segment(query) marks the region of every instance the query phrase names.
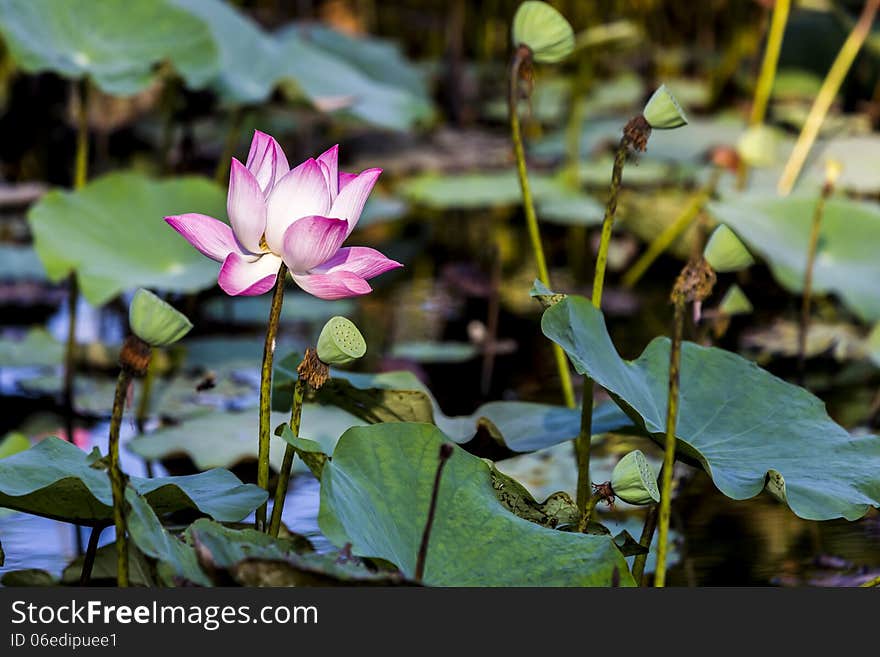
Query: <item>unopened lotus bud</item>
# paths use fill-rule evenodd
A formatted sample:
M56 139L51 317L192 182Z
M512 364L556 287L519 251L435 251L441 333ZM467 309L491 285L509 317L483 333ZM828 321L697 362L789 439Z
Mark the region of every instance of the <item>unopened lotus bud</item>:
M612 472L611 483L613 495L630 504L637 505L643 505L660 502L660 494L657 484L657 476L644 454L639 450L635 450L625 455L617 464Z
M723 315L730 316L746 314L750 314L753 310L753 306L742 290L738 285L734 284L727 291L721 301L718 309Z
M334 316L324 326L319 336L317 344L317 355L320 360L329 365L345 365L365 355L367 346L364 339L360 332L353 322L342 316Z
M732 272L745 269L754 264L754 259L743 243L730 228L722 224L712 234L704 250L704 258L716 272Z
M747 165L753 167L769 167L777 163L779 152L779 140L776 131L764 124L760 124L748 128L739 139L737 145L738 154Z
M542 63L554 63L563 60L573 51L575 43L572 27L561 13L545 2L538 0L528 0L520 5L514 17L512 29L512 39L516 47L525 46L529 48L534 61Z
M148 290L142 288L137 290L129 308L129 324L132 331L136 336L152 347L161 347L169 345L179 340L191 330L193 325L186 316Z
M665 85L661 85L654 93L646 104L642 113L647 122L652 128L661 130L678 128L688 123L687 117L679 104L669 91Z

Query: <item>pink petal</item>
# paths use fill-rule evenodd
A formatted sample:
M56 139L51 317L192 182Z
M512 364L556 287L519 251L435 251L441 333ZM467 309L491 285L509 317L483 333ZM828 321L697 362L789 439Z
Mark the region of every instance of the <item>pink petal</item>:
M331 207L328 216L346 219L349 223L349 235L359 219L365 203L382 170L375 168L366 170L361 173L342 188Z
M332 300L363 295L372 291L370 285L363 279L355 274L348 272L339 272L331 274L293 274L294 281L306 292L321 299Z
M348 224L345 220L316 216L310 216L299 219L288 228L284 235L282 252L283 258L292 273L304 273L326 261L336 254L347 235Z
M267 222L265 234L267 244L273 253L281 253L284 235L289 226L300 218L313 215L326 216L330 206L329 190L320 165L313 159L309 159L290 171L277 182L267 200Z
M233 157L230 172L230 180L227 201L227 213L236 238L249 252L256 253L261 252L260 242L266 227L266 203L258 182L252 173L236 159Z
M331 200L331 202L335 199L338 193L339 189L338 152L339 146L335 145L326 151L316 159L321 166L327 182Z
M255 129L246 164L248 169L257 180L264 195L270 192L276 181L280 180L289 170L289 164L283 150L276 140L267 134Z
M386 257L377 250L367 247L347 247L339 249L333 257L312 269L313 273L333 273L344 271L353 273L364 279L369 279L396 268L404 266L402 264Z
M357 178L359 174L344 172L340 171L338 174L339 186L339 190L337 191L342 191L349 183Z
M206 215L195 213L188 213L183 215L169 216L164 218L166 222L179 233L199 251L204 255L216 261L221 262L232 252L239 252L240 250L230 226L225 223Z
M242 295L249 296L263 294L274 287L281 262L280 258L272 254L266 254L251 262L237 253L230 253L225 260L218 275L218 283L223 291L232 296Z

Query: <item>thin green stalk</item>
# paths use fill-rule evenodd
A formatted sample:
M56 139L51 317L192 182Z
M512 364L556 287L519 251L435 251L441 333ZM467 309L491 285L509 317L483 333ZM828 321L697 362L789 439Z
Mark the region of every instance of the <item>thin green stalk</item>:
M604 497L600 492L594 492L588 499L587 503L584 508L584 511L580 514L580 518L577 529L578 533L585 533L589 525L593 512L598 504Z
M859 585L861 587L865 588L880 587L880 575Z
M806 367L806 346L810 320L813 273L816 255L821 229L821 225L826 202L833 190L833 183L826 182L818 199L814 210L808 247L807 260L804 273L802 303L798 339L798 375L802 386Z
M274 354L279 321L283 302L284 288L287 272L287 267L283 262L279 269L271 304L264 346L262 363L259 405L259 440L258 463L258 485L268 492L269 470L269 458L271 434L270 423L271 397L271 388ZM260 531L266 531L267 515L267 504L265 501L256 511L256 529Z
M292 445L287 443L275 491L274 501L269 528L269 534L276 538L280 530L281 520L290 480L292 467L295 455L295 451ZM303 403L306 385L305 381L300 376L297 381L294 388L291 415L289 425L292 433L295 437L299 436Z
M521 66L532 57L527 47L522 46L515 52L510 69L509 112L512 139L528 232L538 271L538 277L546 286L550 287L549 273L541 241L540 232L533 199L529 182L524 148L517 108L518 102L518 84ZM553 349L565 401L567 407L574 407L575 401L573 386L567 360L563 350L554 343Z
M830 108L850 68L869 33L880 4L880 0L867 0L860 16L832 65L816 97L796 143L785 166L777 187L779 194L786 196L791 192Z
M153 384L155 378L156 360L151 358L146 374L143 379L141 393L136 411L135 424L138 435L144 435L147 418L149 413ZM152 461L146 460L145 464L148 477L152 478L154 475Z
M650 549L654 534L657 526L658 514L658 506L655 504L648 509L639 543L648 550ZM635 556L632 568L632 574L634 580L638 586L642 586L647 560L648 552ZM661 472L661 480L663 476L663 472Z
M666 251L677 238L687 230L699 215L706 203L714 193L720 178L721 168L715 168L712 173L709 181L693 195L687 205L674 221L665 228L651 243L645 251L630 268L623 277L622 281L624 286L628 288L634 287L645 273L662 253Z
M79 289L75 274L72 272L68 278L68 317L67 332L64 356L63 387L63 402L66 439L73 443L74 421L75 355L77 310L79 295ZM88 106L88 96L89 86L88 79L84 78L77 86L75 97L77 128L76 148L73 177L73 189L78 190L85 186L87 180L89 145ZM78 543L80 540L77 531Z
M109 474L111 482L113 501L113 517L116 534L117 570L117 586L126 588L129 584L129 569L125 514L125 476L121 469L119 461L119 434L129 385L131 381L131 375L124 367L120 372L117 382L110 424L109 441Z
M223 184L228 176L230 163L238 144L245 116L244 108L239 107L233 109L222 155L216 166L214 178L218 184Z
M105 527L103 525L92 527L87 548L84 556L79 583L80 587L89 585L94 564L100 536Z
M623 171L630 140L625 136L621 140L615 155L609 196L606 206L594 277L592 303L597 308L601 308L601 304L608 253L617 206ZM590 377L585 376L581 404L582 408L580 430L575 442L575 451L578 467L577 492L576 496L579 511L582 517L586 514L591 489L590 464L594 383Z
M665 587L666 576L672 488L676 442L675 434L678 410L680 374L680 358L685 309L685 301L682 297L675 300L673 339L670 350L670 359L664 459L662 469L661 494L659 509L659 520L657 558L654 587Z
M778 61L790 9L790 0L776 0L773 7L772 16L763 60L755 90L749 123L753 126L763 124L769 100L775 79Z

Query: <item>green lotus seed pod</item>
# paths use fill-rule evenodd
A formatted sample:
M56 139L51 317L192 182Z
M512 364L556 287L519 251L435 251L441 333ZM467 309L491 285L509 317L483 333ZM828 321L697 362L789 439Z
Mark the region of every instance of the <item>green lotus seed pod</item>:
M343 316L333 316L324 326L319 336L317 344L317 355L320 360L329 365L345 365L363 356L366 352L366 342L355 324Z
M575 42L572 28L563 15L550 5L540 0L528 0L520 5L514 17L512 29L512 37L515 46L526 45L530 50L534 61L542 63L554 63L563 60L573 51Z
M644 107L643 116L652 129L657 129L661 130L678 128L687 124L688 120L682 108L666 87L662 84L653 94Z
M775 130L762 124L748 128L739 139L737 145L737 151L741 159L748 165L752 167L771 167L777 162L779 153L779 139Z
M643 505L660 502L660 495L657 483L657 476L644 454L639 450L635 450L625 455L617 464L612 473L611 486L615 496L630 504L637 505Z
M753 310L753 306L742 290L738 285L734 284L728 290L724 296L719 306L719 311L725 315L730 316L746 314L750 314Z
M132 331L136 336L151 346L160 347L169 345L179 340L191 330L193 325L186 316L148 290L141 288L136 291L129 308L129 324Z
M713 233L704 249L704 258L715 271L722 273L743 270L754 264L754 259L742 242L730 228L722 223Z

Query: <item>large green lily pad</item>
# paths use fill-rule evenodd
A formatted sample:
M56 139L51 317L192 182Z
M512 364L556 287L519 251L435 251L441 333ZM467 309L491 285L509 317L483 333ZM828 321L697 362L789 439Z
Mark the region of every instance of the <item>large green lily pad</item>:
M42 328L32 328L22 339L0 338L0 366L9 367L50 367L62 365L64 348L49 332Z
M510 513L496 497L488 463L456 447L444 469L427 556L424 578L425 584L451 586L608 586L616 569L624 586L632 583L623 558L610 538L550 530ZM325 535L339 547L351 542L353 554L391 561L408 577L413 576L438 461L438 452L446 437L433 424L399 423L349 429L341 438L331 460L325 464L322 479L319 524Z
M330 107L337 106L360 120L389 129L403 130L428 121L433 117L432 103L419 74L400 54L396 47L386 42L344 35L319 25L299 24L287 27L276 35L289 77L294 83L295 93L304 95L319 106Z
M45 195L31 208L28 217L34 235L35 247L51 280L56 282L75 270L84 297L93 304L101 305L125 290L139 286L178 292L194 292L211 286L216 280L219 265L202 255L162 221L163 216L191 212L199 212L218 217L225 217L226 193L221 187L204 178L186 177L165 181L154 181L132 172L104 175L77 192L55 190Z
M0 280L7 281L40 281L46 279L45 271L34 249L30 246L25 246L9 244L0 244Z
M682 347L680 408L676 432L678 454L701 465L722 492L733 499L750 499L766 487L784 499L795 514L806 519L859 518L872 506L880 506L880 437L851 435L829 418L821 401L806 390L783 381L734 353L685 342ZM570 296L545 311L541 324L545 335L562 346L579 373L587 374L608 390L616 402L658 443L664 443L670 342L665 338L654 339L636 361L621 360L607 331L603 315L584 297Z
M0 0L0 30L15 61L28 73L52 71L66 77L77 78L88 76L105 92L115 95L130 95L145 89L156 78L158 65L169 61L191 87L200 88L213 76L218 66L218 57L212 36L202 21L162 0L63 0Z
M108 474L95 463L94 458L77 447L58 438L50 437L27 450L0 460L0 506L45 517L85 525L102 525L112 521L112 495ZM267 498L265 491L253 485L243 483L230 472L218 469L196 475L147 479L130 477L130 486L140 494L161 514L184 509L195 509L222 521L238 521L245 517Z
M880 318L880 260L877 256L877 246L880 242L880 205L833 197L826 203L813 273L813 289L815 293L836 293L850 309L865 321L872 322ZM815 196L796 196L783 198L773 195L747 195L708 205L711 214L734 230L752 250L766 259L776 279L791 292L802 292L812 218L816 202Z
M580 428L580 410L534 402L512 401L496 401L483 404L469 416L446 416L429 390L412 372L404 371L369 374L333 371L332 378L315 396L316 402L337 406L368 424L387 422L422 422L436 424L451 441L468 445L469 450L479 454L499 458L514 452L530 452L576 437ZM293 382L296 376L293 364L295 358L287 357L276 366L273 395L274 408L284 410L289 407ZM630 429L633 423L614 404L606 403L594 409L593 430L597 434ZM476 444L472 442L482 432L487 433L491 444ZM312 438L304 429L300 435Z

